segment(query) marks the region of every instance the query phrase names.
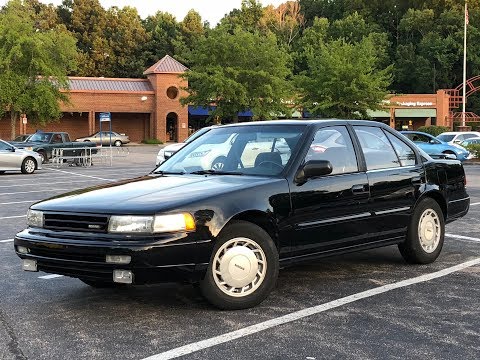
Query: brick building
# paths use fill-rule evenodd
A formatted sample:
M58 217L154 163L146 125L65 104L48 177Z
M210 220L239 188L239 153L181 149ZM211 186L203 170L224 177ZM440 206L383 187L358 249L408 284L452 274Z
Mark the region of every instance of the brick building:
M93 78L81 77L70 77L70 104L61 104L63 115L59 121L41 127L28 123L25 129L19 122L17 129L18 134L31 133L40 128L45 131L67 131L73 139L95 133L99 128L99 113L110 111L113 131L125 133L135 142L153 138L163 141L182 141L188 136L189 123L194 128L203 127L211 109L180 105L179 99L186 95L184 90L188 85L188 81L179 76L188 68L167 55L144 72L146 79ZM392 96L384 101L385 109L381 111L371 111L369 115L375 120L384 122L399 130L407 128L414 129L424 125L432 125L451 126L451 106L450 95L444 90L440 90L435 94L413 94ZM0 123L0 138L10 139L10 119L3 119ZM248 109L238 114L240 121L250 121L254 115Z
M44 127L28 124L25 129L19 122L17 134L31 133L40 128L45 131L67 131L73 139L91 134L99 130L99 114L103 112L111 112L112 128L116 132L126 133L132 141L139 141L150 138L154 138L164 141L175 141L185 139L188 135L188 108L181 105L178 99L185 95L182 89L188 86L187 81L179 76L187 69L184 65L167 55L144 72L146 79L89 78L85 77L70 77L70 104L61 104L63 115L59 121L51 123ZM8 118L0 121L0 138L10 139L10 124Z

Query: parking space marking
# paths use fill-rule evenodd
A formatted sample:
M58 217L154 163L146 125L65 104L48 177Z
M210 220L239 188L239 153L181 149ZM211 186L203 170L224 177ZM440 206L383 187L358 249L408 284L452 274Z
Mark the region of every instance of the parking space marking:
M111 179L107 179L93 176L81 174L76 173L72 172L65 171L57 169L49 169L47 170L62 172L60 173L64 173L77 176L81 176L95 179L107 181L112 181Z
M480 202L475 202L477 203L471 203L470 206L473 206L480 205Z
M0 240L0 243L9 243L14 241L14 239L8 239L4 240Z
M42 279L47 279L45 280L52 279L62 277L63 277L63 275L53 274L49 274L51 275L40 276L37 278Z
M28 200L24 201L10 202L0 203L0 205L10 205L15 204L28 203L32 203L37 202L42 200L40 199L38 200Z
M456 238L456 239L472 241L476 242L480 242L480 238L469 237L467 236L451 234L444 234L448 237Z
M0 196L9 195L13 195L30 193L34 193L49 192L60 191L73 190L71 189L46 189L42 190L37 190L18 192L4 193L0 193Z
M12 216L4 217L0 217L0 220L5 219L21 218L23 218L27 216L25 215L21 215L17 216Z
M443 277L470 267L475 266L480 264L480 257L466 262L432 273L423 275L394 283L375 288L338 299L323 304L308 308L279 317L234 331L176 348L146 358L143 360L164 360L177 358L183 356L237 339L257 333L265 330L295 321L335 308L377 295L401 288Z
M16 187L21 186L39 186L46 185L48 186L58 184L65 184L65 183L67 180L69 184L72 183L82 183L95 181L95 179L91 180L70 180L69 181L70 177L66 179L65 180L65 181L56 182L42 183L36 183L24 184L18 185L20 184L5 185L1 185L0 188Z

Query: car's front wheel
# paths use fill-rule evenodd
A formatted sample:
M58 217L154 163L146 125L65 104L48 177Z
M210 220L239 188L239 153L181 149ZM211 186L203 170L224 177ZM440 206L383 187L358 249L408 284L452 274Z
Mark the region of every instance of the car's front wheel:
M242 309L256 306L266 298L275 285L279 269L278 252L276 247L268 233L257 225L244 221L235 221L229 225L222 231L214 248L211 260L204 279L200 282L200 289L208 301L219 308L229 310Z
M441 252L444 240L444 233L445 225L443 213L438 203L431 198L424 198L419 203L414 210L410 225L407 233L407 237L404 243L399 244L399 249L404 259L409 263L426 264L434 262Z
M21 166L21 172L24 174L33 174L36 168L36 163L34 159L30 157L28 157L24 159Z
M122 141L118 140L117 139L114 143L115 146L117 147L121 147L122 145Z

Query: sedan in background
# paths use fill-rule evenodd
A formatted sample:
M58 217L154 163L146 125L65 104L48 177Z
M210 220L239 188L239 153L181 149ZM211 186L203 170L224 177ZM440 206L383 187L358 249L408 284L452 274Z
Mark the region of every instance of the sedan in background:
M86 137L78 138L74 141L81 142L93 142L97 144L104 145L109 145L111 144L117 147L119 147L130 142L129 137L125 134L114 132L106 131L102 131Z
M37 169L41 169L42 160L39 154L35 152L16 148L16 147L0 139L0 175L8 171L20 171L25 174L32 174Z
M423 150L428 154L433 157L438 157L439 155L443 155L463 161L467 159L470 154L466 149L459 145L454 143L452 144L444 142L433 136L427 133L415 131L402 131L401 133L414 142L417 146Z
M182 142L168 145L163 148L158 152L156 160L156 166L158 166L187 144L191 142L209 131L216 126L208 126L210 127L205 127L198 130L192 134L186 139Z
M469 132L460 132L456 131L458 132L446 132L442 133L436 137L441 141L444 142L451 144L460 144L464 141L471 138L480 137L480 132L471 131Z

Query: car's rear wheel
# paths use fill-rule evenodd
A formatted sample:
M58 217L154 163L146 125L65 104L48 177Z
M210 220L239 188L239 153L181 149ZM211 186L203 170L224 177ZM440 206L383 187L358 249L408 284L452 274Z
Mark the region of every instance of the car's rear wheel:
M115 283L112 281L93 280L91 279L79 278L82 282L92 287L97 288L108 288L123 287L127 285L125 284Z
M212 257L204 279L200 283L200 289L207 300L218 308L230 310L249 308L261 303L268 295L275 285L279 270L278 253L276 247L268 233L257 225L243 221L235 221L226 227L218 237L218 241L213 250Z
M444 233L445 225L443 213L438 203L434 200L430 198L423 198L415 208L407 234L407 237L404 243L399 244L399 249L404 259L409 263L426 264L434 262L441 252L444 240Z
M121 147L122 145L122 141L118 140L117 139L114 143L115 146L117 147Z
M223 170L225 165L226 159L224 156L218 156L213 162L211 168L212 170L219 171Z
M33 174L36 168L36 162L33 158L29 157L28 157L24 159L21 166L21 172L24 174Z

